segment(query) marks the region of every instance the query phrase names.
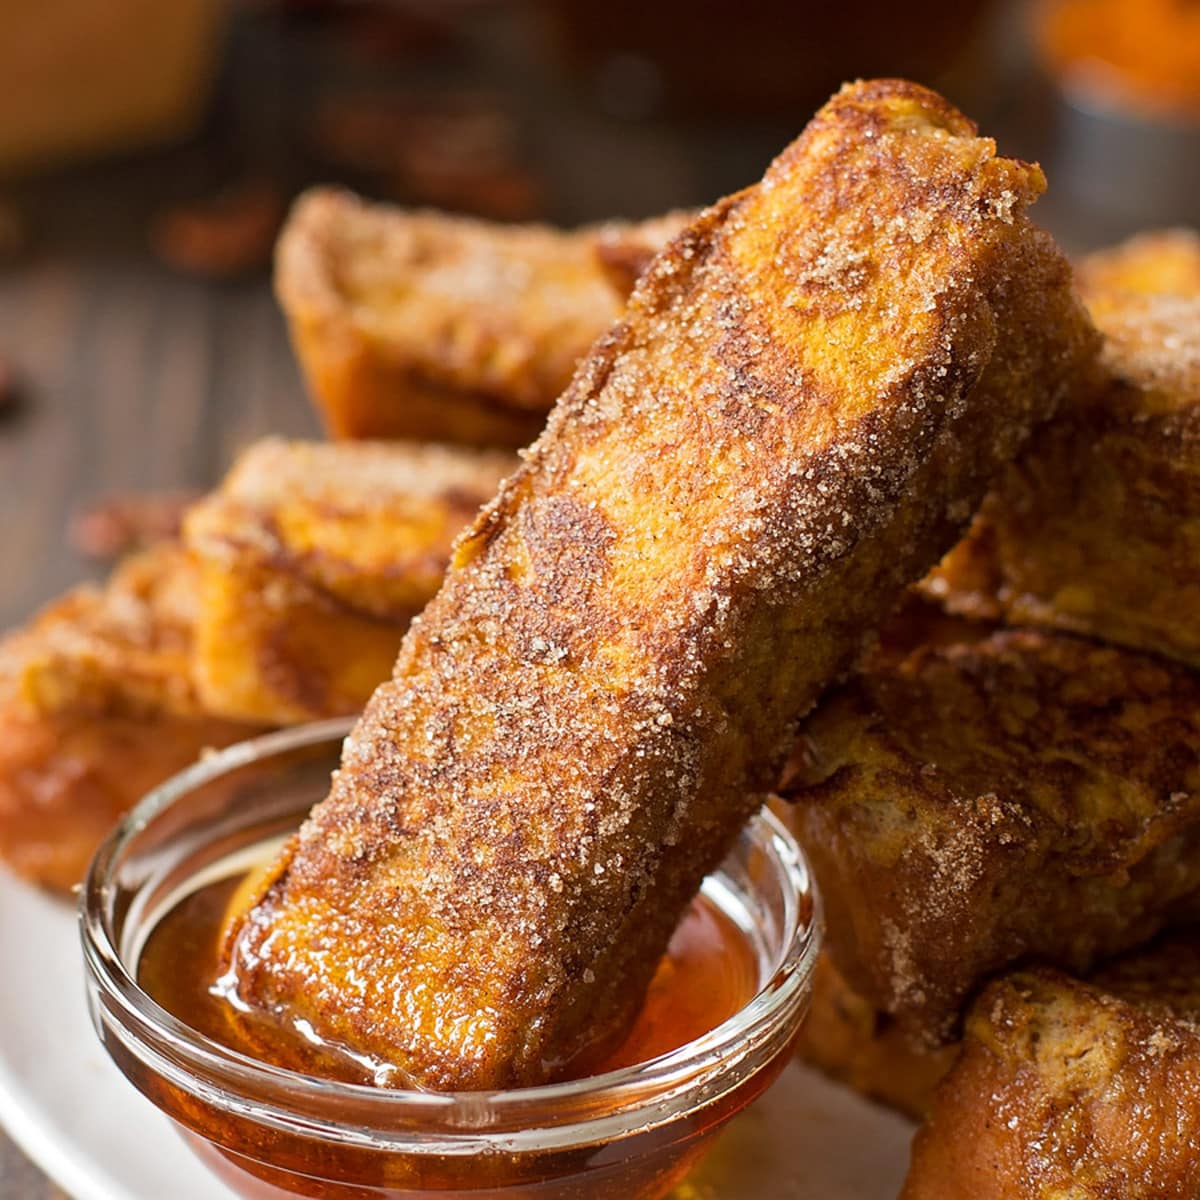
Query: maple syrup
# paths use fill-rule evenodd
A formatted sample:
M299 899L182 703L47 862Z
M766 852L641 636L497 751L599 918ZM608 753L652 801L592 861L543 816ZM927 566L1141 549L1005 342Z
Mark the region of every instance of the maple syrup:
M800 851L774 818L764 814L750 822L681 924L626 1040L602 1060L546 1086L494 1092L442 1093L363 1084L377 1067L305 1038L304 1028L237 1012L226 991L211 991L220 965L218 939L231 910L242 911L248 869L270 860L324 793L340 759L345 723L330 722L276 733L217 754L150 795L100 848L84 886L82 931L89 1005L99 1037L119 1070L174 1124L206 1164L244 1200L456 1200L663 1200L694 1166L728 1122L762 1093L788 1064L809 996L821 937L816 901ZM301 1048L311 1055L303 1067L290 1067Z
M221 942L228 911L247 876L235 874L197 888L177 903L152 929L139 959L138 980L143 989L166 1010L193 1029L231 1048L266 1061L300 1065L306 1073L344 1082L370 1084L378 1078L378 1065L319 1042L268 1015L233 1006L219 983ZM758 990L758 966L753 950L733 920L702 895L695 898L684 915L655 974L637 1018L620 1044L598 1060L589 1061L587 1074L598 1074L648 1061L691 1042L736 1014ZM580 1073L567 1067L559 1078L578 1078Z

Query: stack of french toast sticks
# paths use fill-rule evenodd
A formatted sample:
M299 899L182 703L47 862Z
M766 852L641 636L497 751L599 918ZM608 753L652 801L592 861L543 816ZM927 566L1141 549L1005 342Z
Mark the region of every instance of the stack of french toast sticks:
M455 693L424 645L486 621L499 594L511 619L485 672L494 713L520 703L503 678L512 660L551 697L596 599L581 579L619 588L660 555L664 574L703 560L703 605L665 593L656 613L679 614L679 659L709 655L709 634L744 650L732 682L717 672L698 729L786 727L771 705L793 703L786 767L750 734L695 775L712 791L742 777L769 791L804 846L824 900L828 937L800 1053L849 1085L920 1119L905 1200L1194 1197L1200 1181L1200 945L1189 929L1200 908L1200 238L1187 230L1146 234L1068 267L1022 212L1042 187L1037 169L1000 158L959 113L925 90L890 80L844 88L755 188L704 212L563 232L399 211L324 191L300 199L277 248L277 286L310 387L333 434L377 440L253 445L217 489L188 512L181 537L120 564L105 587L72 591L0 643L0 851L19 874L58 890L72 886L104 830L150 786L212 747L273 727L358 711L389 676L410 624L451 575L359 729L341 786L353 804L354 767L379 772L379 743L409 709ZM591 493L615 512L661 494L664 514L633 550L597 518ZM261 929L288 935L288 892L332 865L304 844ZM650 812L662 805L661 780L624 779L608 726L588 752ZM682 770L683 716L667 704L645 714L666 771ZM504 590L514 572L544 572L557 609L530 616ZM663 894L688 893L698 859L668 866ZM777 500L780 514L813 514L792 542L763 513ZM610 666L618 679L644 647L611 639ZM970 522L962 541L895 605L896 597ZM705 549L736 537L757 552L725 559ZM519 467L514 449L536 436L564 389L547 431ZM514 470L516 474L457 548L454 540ZM793 392L825 397L793 420ZM290 985L282 971L261 985L275 998ZM718 822L701 810L691 847Z

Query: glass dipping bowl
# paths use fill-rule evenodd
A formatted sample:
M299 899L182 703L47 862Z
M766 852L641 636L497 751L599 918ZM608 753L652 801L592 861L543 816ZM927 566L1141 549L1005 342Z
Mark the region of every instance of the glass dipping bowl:
M767 813L752 820L719 870L705 880L704 895L739 926L758 961L759 987L749 1004L710 1032L664 1056L630 1068L553 1085L506 1091L454 1093L389 1090L313 1078L258 1062L200 1034L165 1011L137 983L138 958L157 923L192 890L253 866L326 794L349 722L333 720L269 735L215 753L152 791L99 848L81 899L81 926L91 1016L106 1049L128 1079L176 1123L212 1169L239 1195L260 1200L291 1196L401 1200L423 1196L542 1200L649 1200L666 1195L687 1173L722 1126L766 1089L787 1063L808 1002L820 938L818 904L803 857L789 834Z

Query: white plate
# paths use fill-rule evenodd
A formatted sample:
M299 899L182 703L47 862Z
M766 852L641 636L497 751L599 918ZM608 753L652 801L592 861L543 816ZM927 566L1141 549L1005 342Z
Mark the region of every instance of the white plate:
M82 969L74 910L26 887L0 870L0 1121L34 1161L76 1200L229 1200L234 1195L200 1165L167 1121L125 1081L96 1040L86 1012ZM790 1067L771 1091L732 1124L708 1159L680 1193L693 1200L894 1200L903 1177L912 1127L907 1122L797 1065Z

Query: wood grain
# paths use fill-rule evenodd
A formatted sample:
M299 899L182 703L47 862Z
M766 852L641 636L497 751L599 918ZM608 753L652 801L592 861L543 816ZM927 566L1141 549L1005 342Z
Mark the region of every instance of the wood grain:
M7 570L0 572L0 622L9 626L89 571L65 543L70 516L84 503L114 492L208 486L216 480L238 447L267 431L312 435L317 425L306 403L278 313L265 283L216 289L188 280L137 272L123 265L75 268L51 258L0 278L0 350L12 360L23 396L19 410L0 426L0 533Z

